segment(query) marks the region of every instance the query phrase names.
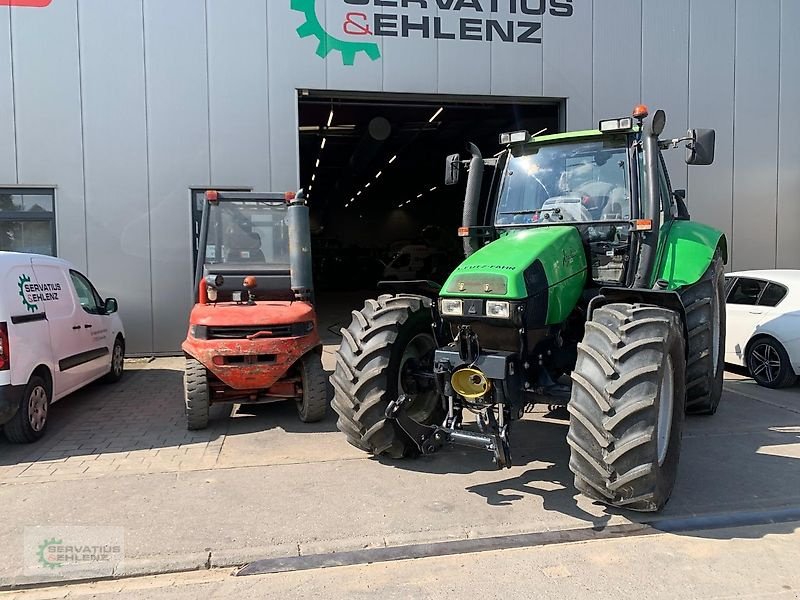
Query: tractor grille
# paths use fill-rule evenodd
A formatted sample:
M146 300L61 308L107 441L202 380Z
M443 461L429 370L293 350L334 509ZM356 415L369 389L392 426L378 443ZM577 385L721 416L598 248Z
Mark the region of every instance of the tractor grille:
M263 325L261 326L242 326L220 327L208 327L208 339L245 339L258 333L260 338L269 338L292 337L292 325Z

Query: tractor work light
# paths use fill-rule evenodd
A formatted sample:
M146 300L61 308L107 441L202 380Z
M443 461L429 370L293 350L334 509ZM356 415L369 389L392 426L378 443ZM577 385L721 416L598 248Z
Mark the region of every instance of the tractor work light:
M518 131L505 133L500 133L500 145L507 145L517 143L524 143L530 140L530 136L529 132L525 130Z
M490 300L486 302L486 317L509 319L510 315L510 305L508 301L496 301Z
M444 298L441 302L441 313L444 315L457 316L461 316L463 313L463 301L459 299Z
M633 127L633 120L629 117L625 117L627 118L613 119L600 121L599 126L599 130L604 133L629 130Z
M220 273L215 275L210 275L206 276L206 284L209 289L213 289L221 287L224 283L224 277Z

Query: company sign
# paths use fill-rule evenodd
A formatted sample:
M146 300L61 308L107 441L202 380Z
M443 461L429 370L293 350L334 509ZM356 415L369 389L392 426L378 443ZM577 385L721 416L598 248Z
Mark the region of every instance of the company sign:
M43 8L49 6L53 0L0 0L0 6L30 7L37 8Z
M317 55L324 59L333 51L340 52L344 65L354 65L357 53L363 53L373 60L381 58L379 38L432 39L447 41L478 42L495 42L513 44L542 44L542 18L546 15L553 17L568 18L574 16L573 0L327 0L291 0L291 8L304 14L305 22L296 30L300 37L317 37ZM324 23L320 19L319 14L325 14Z

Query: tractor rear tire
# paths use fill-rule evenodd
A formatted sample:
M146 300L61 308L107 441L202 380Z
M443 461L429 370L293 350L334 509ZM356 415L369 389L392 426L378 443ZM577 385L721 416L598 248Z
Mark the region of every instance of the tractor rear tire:
M188 356L185 361L184 384L186 417L188 430L200 430L208 427L210 398L207 371L204 365L199 361Z
M336 354L336 365L331 381L334 391L333 408L339 416L337 426L353 446L373 454L398 458L417 455L417 447L394 421L386 418L385 413L388 403L409 390L401 389L403 373L407 365L415 369L417 364L428 365L436 346L432 331L431 299L413 295L382 295L376 300L367 300L362 311L353 311L353 320L347 329L342 329L342 342ZM444 416L441 398L428 390L416 396L407 413L417 421L425 424L440 423ZM409 356L415 353L415 364L411 364Z
M683 329L679 314L667 309L636 304L610 304L595 310L591 320L587 322L583 340L579 345L569 409L570 423L567 441L571 449L570 468L574 474L576 488L586 496L610 505L641 511L659 511L669 499L676 479L684 417L685 385L685 357Z
M302 358L300 366L303 395L297 402L298 415L301 421L305 423L320 421L326 416L328 403L327 396L327 384L326 375L322 365L321 352L313 351Z
M712 262L700 281L682 291L681 298L685 307L688 337L686 387L687 391L686 410L687 414L703 415L714 415L719 405L723 387L726 317L724 266L721 254L717 251Z

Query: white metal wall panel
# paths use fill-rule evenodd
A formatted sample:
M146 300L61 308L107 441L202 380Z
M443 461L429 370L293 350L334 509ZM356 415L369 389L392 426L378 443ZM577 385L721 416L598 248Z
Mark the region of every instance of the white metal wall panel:
M316 89L325 89L327 83L326 62L315 54L320 42L314 35L300 38L296 30L306 22L304 15L290 9L289 2L267 2L269 98L269 107L271 188L278 191L295 189L298 185L299 171L297 124L297 90L301 88ZM327 60L341 60L337 53L332 53ZM320 22L324 24L324 11L317 11Z
M438 41L432 37L424 38L417 32L413 32L411 38L393 37L383 37L383 90L389 92L436 93L438 82ZM425 10L413 2L401 11L411 23L422 23L423 16L430 18L433 14L430 9Z
M782 0L780 47L781 51L780 66L780 119L779 124L777 230L777 267L782 268L800 269L800 198L800 124L797 114L797 109L800 105L800 38L797 34L797 26L800 22L800 3L795 0Z
M730 247L733 224L733 202L734 75L735 35L735 5L728 0L704 0L691 2L690 22L691 26L690 45L693 50L690 56L689 122L691 127L716 129L716 150L715 161L712 166L688 167L689 178L687 202L693 219L713 226L725 232Z
M736 20L735 127L734 152L733 255L734 269L774 268L776 259L777 177L780 17L780 0L760 0L756 3L743 2L737 3Z
M152 348L152 325L150 267L149 209L147 179L147 161L142 0L117 0L113 4L102 0L82 0L79 6L82 106L83 118L88 269L93 281L102 294L119 297L120 311L126 327L128 351L147 352Z
M549 32L544 31L546 14L537 16L524 16L519 13L519 7L512 14L510 2L499 2L497 12L491 13L491 18L498 22L501 27L505 26L505 40L495 29L493 38L488 44L491 50L491 62L486 71L490 78L490 90L492 94L512 96L541 96L543 75L543 43L520 43L516 41L522 35L532 40L543 39ZM516 25L519 21L542 24L542 28L529 36L525 35L529 26L520 27ZM507 22L515 23L511 35L512 42L507 41ZM537 8L541 5L537 2L530 2L529 6ZM456 45L453 50L458 51L461 45Z
M45 9L12 9L11 17L12 31L18 174L20 184L53 184L57 186L56 199L58 254L85 270L87 265L84 194L77 13L76 0L63 0L53 3Z
M192 294L191 228L189 190L191 186L208 185L210 181L208 87L207 74L205 5L194 0L144 0L149 172L150 219L154 336L154 352L174 351L179 340L185 337Z
M594 128L598 125L593 114L593 67L591 58L593 53L593 12L600 9L594 7L594 0L573 0L573 14L570 18L549 16L544 19L542 51L543 55L543 94L548 97L566 98L566 123L568 131ZM580 60L568 60L564 58L575 55ZM597 4L602 8L605 0L597 0Z
M357 52L352 65L345 64L345 60L350 61L351 57L344 57L337 51L332 52L326 64L328 88L338 90L381 91L383 83L383 62L380 57L383 53L383 43L384 37L375 35L375 25L372 11L368 11L357 5L349 5L339 2L333 3L329 2L324 5L324 21L327 25L332 36L344 37L345 26L350 31L363 33L351 39L377 46L378 56L374 59L364 52Z
M673 138L685 135L688 128L689 44L689 0L672 0L668 3L658 0L643 0L642 15L642 100L653 111L660 108L667 112L667 125L664 136ZM671 150L664 153L673 189L685 189L687 182L687 167L683 151Z
M641 68L642 58L641 35L642 15L641 0L599 0L595 4L593 28L593 122L597 123L601 119L626 114L640 101L641 89ZM587 60L588 57L566 55L565 60Z
M485 23L486 14L464 6L459 11L440 10L431 11L431 19L438 16L443 32L457 32L456 36L465 38L455 40L443 39L438 41L437 53L438 71L437 92L445 94L465 94L485 95L490 93L493 45L484 40L485 34L483 26L476 24L478 19ZM527 77L524 61L520 60L518 66L522 70L519 74L521 78Z
M11 54L11 38L10 7L0 7L0 185L16 184L16 140L14 112L13 81Z
M222 0L208 0L208 58L211 176L211 184L222 186L247 186L259 191L268 191L270 187L268 70L267 61L267 4L262 0L238 0L234 2Z

